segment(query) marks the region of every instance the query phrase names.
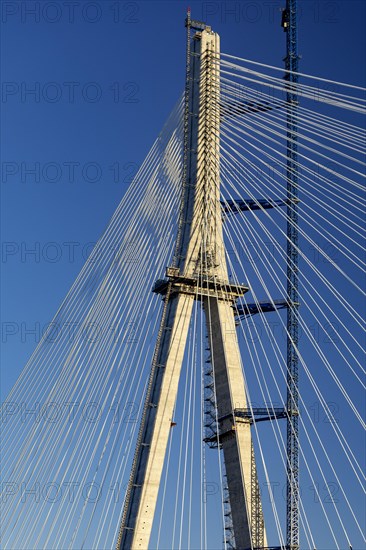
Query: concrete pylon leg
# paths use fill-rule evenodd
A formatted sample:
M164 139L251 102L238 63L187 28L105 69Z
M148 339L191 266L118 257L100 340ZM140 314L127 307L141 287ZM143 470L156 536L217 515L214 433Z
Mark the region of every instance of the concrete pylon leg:
M117 549L147 549L149 542L160 483L178 388L181 369L194 300L194 296L183 294L177 294L169 301L167 314L162 333L155 371L153 387L140 430L142 436L136 451L134 467L130 480L129 493L125 504L124 517L121 527Z
M257 542L256 536L252 531L252 494L251 485L256 474L253 458L251 430L249 420L236 415L236 410L247 409L247 401L240 352L238 344L233 312L232 303L212 297L204 299L204 304L208 337L210 345L218 415L218 431L219 441L223 450L236 548L241 550L259 546L266 546L266 536L263 527L263 540ZM255 521L263 521L262 517L256 517ZM256 513L261 515L263 510L259 509Z

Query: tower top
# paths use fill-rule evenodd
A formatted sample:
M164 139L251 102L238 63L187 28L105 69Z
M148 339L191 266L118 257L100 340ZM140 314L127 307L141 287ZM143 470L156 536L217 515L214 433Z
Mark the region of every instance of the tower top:
M185 27L187 27L194 30L201 31L205 30L209 32L213 29L205 23L197 20L191 19L191 10L189 6L187 9L187 15L185 21Z

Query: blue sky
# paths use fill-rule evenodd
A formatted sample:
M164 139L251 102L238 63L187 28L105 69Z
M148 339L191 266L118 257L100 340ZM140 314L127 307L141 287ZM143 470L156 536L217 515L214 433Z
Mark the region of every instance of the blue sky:
M2 398L7 395L39 339L43 327L47 325L81 268L93 244L103 231L133 176L174 105L184 86L185 48L184 19L188 1L92 2L81 0L71 5L60 0L51 2L16 1L2 2L2 80L1 125L2 195ZM362 1L305 1L299 3L299 38L300 68L302 72L365 86L365 27L366 4ZM285 2L264 0L252 2L190 2L193 18L203 19L220 34L222 52L282 67L285 50L285 35L280 25L280 9Z

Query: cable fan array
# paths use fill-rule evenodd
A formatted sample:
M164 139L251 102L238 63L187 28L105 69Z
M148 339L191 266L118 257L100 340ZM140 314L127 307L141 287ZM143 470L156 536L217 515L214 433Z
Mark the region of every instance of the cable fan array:
M151 149L135 178L89 258L2 408L3 478L2 548L112 548L128 477L133 440L155 343L160 304L151 291L153 284L170 262L177 226L176 212L179 207L183 145L183 100L180 100Z
M226 254L232 284L248 284L251 294L234 308L250 411L262 406L269 415L286 404L286 310L277 308L279 301L286 306L287 109L285 96L291 85L300 102L292 112L297 124L299 191L300 278L298 319L300 334L298 353L300 369L300 496L301 548L362 547L365 469L362 463L364 434L364 317L360 308L364 298L364 206L365 103L364 88L299 74L307 84L292 84L276 75L281 69L223 54L220 63L221 157L213 160L213 174L220 170ZM112 549L116 540L160 318L161 300L150 291L171 261L177 229L182 177L184 100L179 101L107 227L3 407L3 548ZM223 548L235 547L230 522L230 508L236 501L228 502L215 403L214 360L209 351L213 328L206 330L200 287L197 282L197 293L151 541L151 548L217 548L224 531ZM286 427L284 419L254 424L252 429L268 542L285 548ZM214 212L213 197L201 197L201 209ZM206 443L208 428L217 440L212 450ZM210 252L202 249L202 280ZM272 306L270 313L264 313L264 303Z
M301 80L314 79L317 85L294 84L272 75L277 68L222 54L221 67L222 80L221 169L223 204L228 247L232 252L232 273L235 280L240 272L252 290L251 298L258 306L258 315L242 314L239 329L243 334L244 356L250 357L248 388L252 399L266 406L269 415L279 403L285 407L286 381L286 358L282 341L287 334L286 319L276 305L276 299L286 299L286 209L287 145L288 139L286 93L290 90L296 94L300 105L291 108L291 118L296 120L297 131L291 135L299 144L297 170L299 181L299 258L300 304L298 319L301 336L298 351L301 372L300 385L300 432L301 491L300 510L302 532L308 548L342 548L363 539L363 521L357 501L362 508L365 478L358 438L364 438L364 317L363 313L365 261L364 252L365 225L364 221L365 135L364 128L365 90L359 87L303 75ZM277 447L285 469L286 443L279 421L270 423L263 432L273 431L272 449ZM321 535L316 513L321 513L328 528L327 535ZM258 447L265 445L261 426L254 424ZM273 313L264 313L260 305L263 301L272 305ZM321 83L331 84L337 91L321 90ZM266 454L262 453L264 471Z

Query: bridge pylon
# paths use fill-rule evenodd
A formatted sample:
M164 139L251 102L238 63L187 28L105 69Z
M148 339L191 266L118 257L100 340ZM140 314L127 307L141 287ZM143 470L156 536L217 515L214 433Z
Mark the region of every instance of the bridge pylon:
M194 302L200 300L204 309L215 391L217 418L217 443L223 452L231 510L235 547L239 549L263 548L267 546L251 433L251 419L241 412L247 409L246 390L241 355L237 339L233 305L250 288L229 282L224 245L220 196L220 73L219 69L220 37L206 25L191 20L188 12L187 23L187 60L184 176L179 228L173 265L167 268L165 279L157 281L154 290L163 296L164 305L132 468L117 543L117 550L148 548L171 426L184 354Z

